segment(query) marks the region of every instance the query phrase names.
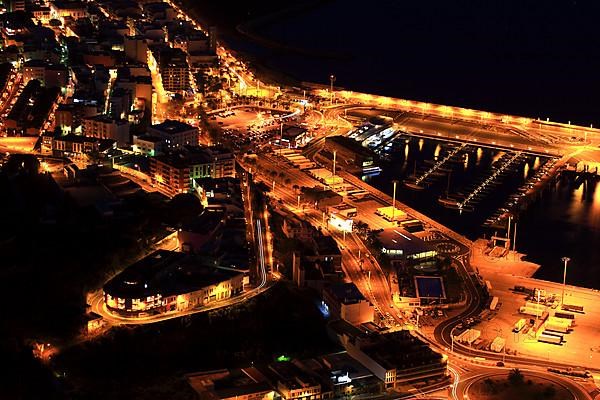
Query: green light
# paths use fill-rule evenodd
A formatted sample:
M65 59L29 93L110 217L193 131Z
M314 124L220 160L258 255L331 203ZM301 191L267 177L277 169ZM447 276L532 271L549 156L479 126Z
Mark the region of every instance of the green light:
M275 361L280 362L286 362L291 360L291 358L287 356L283 355L281 355L275 359L277 360Z

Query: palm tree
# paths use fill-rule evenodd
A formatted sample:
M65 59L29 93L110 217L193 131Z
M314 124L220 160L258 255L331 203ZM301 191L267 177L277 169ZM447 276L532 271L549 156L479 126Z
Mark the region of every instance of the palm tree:
M508 380L512 385L517 386L521 385L524 381L524 377L522 373L519 368L514 368L509 372L508 376Z

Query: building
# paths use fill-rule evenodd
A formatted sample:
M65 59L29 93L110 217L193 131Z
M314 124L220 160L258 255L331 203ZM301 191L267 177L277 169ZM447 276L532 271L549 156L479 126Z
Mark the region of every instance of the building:
M426 344L406 330L397 331L385 334L366 332L351 325L345 321L341 320L330 325L331 330L345 348L350 356L358 361L382 381L386 389L390 389L415 385L425 382L448 382L447 367L447 357L434 351Z
M268 369L269 377L283 400L324 400L333 398L333 391L328 387L324 387L318 377L300 368L292 362L286 361L274 363L269 365Z
M213 241L220 230L224 226L226 216L224 210L212 208L213 209L204 209L200 215L183 224L177 233L179 244L182 250L187 253L201 253L205 246Z
M303 188L303 192L302 194L304 201L316 208L323 211L327 211L329 207L336 206L342 203L343 197L337 193L331 190L324 190L318 186L313 188Z
M131 60L134 60L141 63L148 63L148 44L146 40L143 36L137 35L139 36L125 36L123 40L124 49L126 57Z
M354 283L335 283L325 287L322 293L323 301L327 304L330 314L335 317L343 319L354 325L359 325L363 323L372 322L374 318L374 307L360 292Z
M437 256L437 250L432 246L423 240L409 232L399 228L388 228L379 233L378 238L381 243L382 247L381 251L389 257L393 262L408 261L421 261L433 258Z
M208 177L214 178L235 177L235 159L232 152L220 147L201 147L187 146L179 151L154 157L150 159L150 171L153 184L163 193L170 196L173 196L179 193L185 193L190 192L193 188L193 179Z
M178 48L161 47L153 51L161 78L163 89L168 92L183 92L190 89L190 73L187 55L184 51Z
M74 20L87 17L87 7L85 3L78 1L66 1L56 0L50 3L51 17L58 19L64 24L65 18L70 18Z
M199 140L199 129L186 123L175 120L168 119L161 123L148 127L147 132L149 135L163 138L165 140L166 148L172 149L188 145L197 145Z
M227 369L205 372L195 373L186 375L187 381L197 394L200 400L274 400L276 393L264 376L256 367L250 367L238 369Z
M63 136L54 136L50 133L42 135L42 139L41 150L42 154L51 154L58 157L70 157L80 159L90 154L100 154L105 153L112 149L116 148L116 141L109 139L101 139L71 134Z
M285 125L282 130L279 140L279 144L284 147L293 148L300 147L307 143L308 133L307 129L299 126L291 125Z
M239 294L243 291L243 273L219 267L212 260L172 251L158 250L153 253L131 265L104 285L103 290L105 303L109 311L127 317L138 317L151 314L187 310L230 298Z
M114 119L106 115L98 115L96 116L83 118L83 133L85 136L103 139L111 139L115 141L119 147L125 146L130 143L129 124L126 120Z
M13 106L4 122L4 126L9 136L39 136L45 123L53 110L56 107L60 92L59 88L44 88L39 80L34 79L29 81Z
M69 72L67 67L63 65L59 65L49 64L43 60L33 59L24 63L23 68L23 81L25 84L34 79L38 80L48 87L56 87L65 88L69 82Z
M140 153L152 157L163 153L165 146L165 140L161 137L149 135L134 135L133 140L133 151L136 153Z
M326 138L324 148L325 155L329 162L332 162L334 151L338 162L338 166L346 168L352 171L363 172L369 171L376 166L375 159L376 156L374 152L367 148L362 146L359 142L345 136L330 136Z

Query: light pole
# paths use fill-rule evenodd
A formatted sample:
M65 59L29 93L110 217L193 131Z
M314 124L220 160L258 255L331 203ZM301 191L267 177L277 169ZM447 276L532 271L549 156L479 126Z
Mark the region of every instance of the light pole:
M297 198L297 207L299 210L300 206L300 195L298 195Z
M332 106L333 104L334 95L333 90L333 84L336 78L332 73L330 76L330 102Z
M397 180L394 180L393 183L393 193L392 212L392 223L394 223L395 219L395 211L396 207L395 206L396 196Z
M562 257L562 259L561 259L564 263L563 282L562 296L561 305L564 305L564 297L566 285L566 279L567 265L570 260L570 258L568 257Z

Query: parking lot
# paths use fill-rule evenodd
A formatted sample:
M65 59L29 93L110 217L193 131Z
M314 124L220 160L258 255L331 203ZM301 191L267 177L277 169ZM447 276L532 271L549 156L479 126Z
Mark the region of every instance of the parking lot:
M560 303L563 288L562 284L539 280L524 276L519 276L518 271L513 265L517 263L509 257L505 259L486 259L486 257L477 257L472 263L479 269L481 276L491 284L490 295L499 297L499 303L495 312L484 311L483 317L471 324L473 329L481 330L481 342L473 345L485 349L496 336L505 337L507 354L515 354L558 361L594 368L600 368L600 343L597 338L600 334L600 326L596 323L600 317L600 292L588 289L566 286L564 304L583 307L583 312L567 311L575 316L574 325L569 333L564 334L564 342L560 344L544 343L538 341L529 326L537 321L536 315L526 315L519 311L528 301L532 306L538 303L547 307L549 316L562 312ZM514 325L521 319L526 319L526 325L519 332L513 332ZM533 288L541 289L540 296L533 295ZM535 270L527 270L525 265L523 272L527 271L530 276Z

